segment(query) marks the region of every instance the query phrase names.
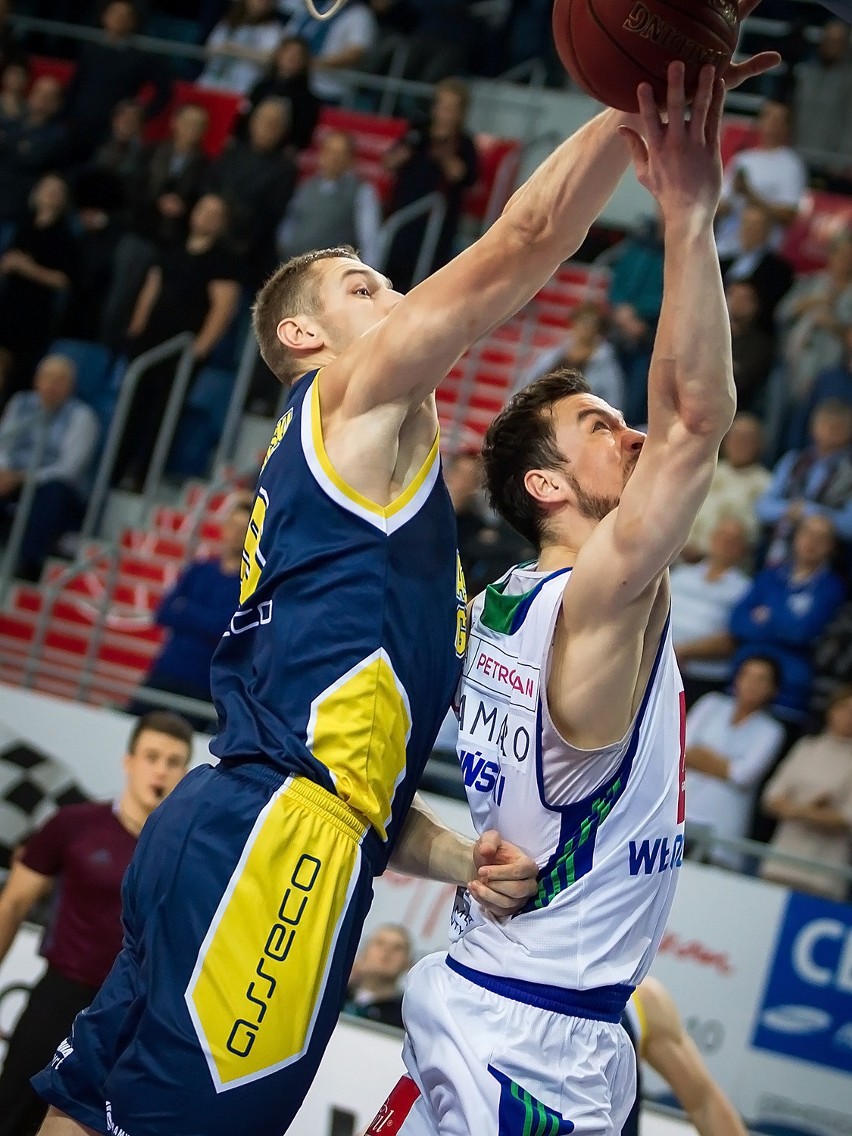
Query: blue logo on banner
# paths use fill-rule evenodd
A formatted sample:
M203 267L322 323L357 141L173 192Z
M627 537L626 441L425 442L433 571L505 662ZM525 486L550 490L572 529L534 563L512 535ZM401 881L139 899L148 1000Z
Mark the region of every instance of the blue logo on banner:
M777 943L775 955L758 1013L752 1043L753 1047L848 1072L852 1071L852 907L815 897L791 893Z

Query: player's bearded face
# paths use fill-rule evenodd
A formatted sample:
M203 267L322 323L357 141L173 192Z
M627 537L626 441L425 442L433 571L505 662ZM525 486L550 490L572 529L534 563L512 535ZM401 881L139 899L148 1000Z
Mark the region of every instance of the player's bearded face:
M569 471L566 475L574 493L578 510L583 517L599 521L608 515L619 503L620 495L595 494L583 488L575 475Z

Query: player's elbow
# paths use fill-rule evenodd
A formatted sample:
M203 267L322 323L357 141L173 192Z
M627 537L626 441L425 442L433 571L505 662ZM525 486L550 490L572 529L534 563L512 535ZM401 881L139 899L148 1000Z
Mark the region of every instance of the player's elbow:
M522 197L509 202L498 223L503 230L502 239L507 242L510 248L524 250L551 243L556 235L552 232L551 218L535 208Z

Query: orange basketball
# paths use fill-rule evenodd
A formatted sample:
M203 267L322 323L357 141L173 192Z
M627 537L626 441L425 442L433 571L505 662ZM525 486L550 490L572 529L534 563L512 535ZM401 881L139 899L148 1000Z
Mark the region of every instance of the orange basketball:
M555 0L553 11L553 36L559 57L571 77L585 91L606 105L626 111L637 111L636 88L643 80L651 84L658 103L665 102L667 69L670 62L681 59L686 65L685 87L688 98L694 91L701 67L708 62L723 71L729 63L737 43L740 28L737 0Z

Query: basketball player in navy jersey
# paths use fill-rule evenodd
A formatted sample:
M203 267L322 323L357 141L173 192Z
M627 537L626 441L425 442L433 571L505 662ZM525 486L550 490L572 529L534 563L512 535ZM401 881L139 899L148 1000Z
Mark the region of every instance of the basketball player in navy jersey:
M260 291L253 315L264 360L292 392L260 474L244 556L240 603L213 661L212 686L221 728L211 747L221 763L192 773L146 829L124 889L125 947L103 989L34 1084L54 1107L42 1131L52 1136L89 1130L137 1136L281 1136L299 1108L333 1029L371 895L371 882L392 857L395 868L463 884L492 915L516 911L535 890L535 864L492 832L473 845L445 829L414 800L415 789L460 674L466 639L465 589L455 547L455 518L440 472L435 388L470 344L526 304L581 242L627 166L629 153L617 130L631 118L608 110L586 125L545 160L480 240L404 298L347 247L308 254L283 265Z

